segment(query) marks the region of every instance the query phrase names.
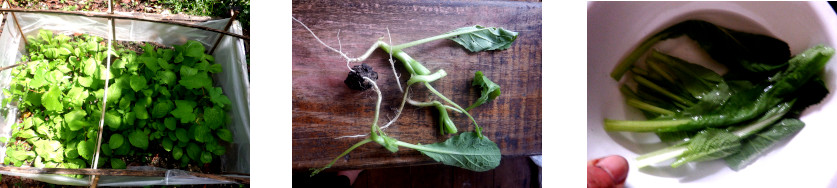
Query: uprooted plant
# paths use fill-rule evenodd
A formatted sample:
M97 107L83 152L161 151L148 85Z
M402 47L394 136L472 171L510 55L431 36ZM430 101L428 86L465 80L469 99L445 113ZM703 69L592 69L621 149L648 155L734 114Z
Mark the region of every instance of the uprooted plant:
M340 50L334 49L323 42L306 26L295 18L291 18L304 27L323 45L345 58L350 72L345 82L352 89L363 90L372 88L378 96L376 104L375 113L370 132L366 138L353 145L325 166L318 169L313 169L312 176L330 167L339 159L358 147L370 142L375 142L392 152L397 152L399 147L405 147L417 150L436 161L444 164L481 172L493 169L499 165L501 158L500 150L494 142L482 134L482 129L468 111L486 102L494 99L500 95L500 86L490 80L480 71L476 71L472 85L481 87L481 97L467 108L463 108L435 89L430 83L444 77L448 74L442 68L433 73L420 62L412 58L404 49L432 41L443 39L450 39L472 52L508 49L517 37L518 33L501 28L477 26L464 27L439 35L397 45L391 45L391 37L389 44L379 39L361 56L357 58L351 58ZM449 116L448 111L465 114L475 126L475 130L471 132L464 132L454 136L445 141L426 145L406 143L389 136L383 130L396 121L406 103L419 107L433 107L439 111L440 131L441 135L458 133L458 130ZM397 82L399 77L395 70L393 57L400 61L410 76L406 84L406 88L402 90L400 80L398 85L403 94L402 102L393 119L384 126L378 126L378 120L382 95L376 82L378 75L371 67L365 64L349 67L350 63L363 61L370 56L372 52L379 48L390 55L389 61ZM444 102L433 100L424 102L408 99L410 87L415 84L422 84L434 95Z

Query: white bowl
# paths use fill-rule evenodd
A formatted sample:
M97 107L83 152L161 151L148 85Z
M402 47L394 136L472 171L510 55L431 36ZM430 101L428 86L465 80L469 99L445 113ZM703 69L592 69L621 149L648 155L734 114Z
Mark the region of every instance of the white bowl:
M665 147L653 133L604 132L602 119L637 120L644 119L639 110L626 105L618 89L619 83L608 76L616 64L648 36L666 27L687 19L700 19L732 29L769 35L787 42L793 55L819 44L837 48L837 16L827 2L594 2L588 3L587 20L587 160L615 154L625 156L631 164L637 156ZM837 107L833 103L833 95L829 95L819 104L808 108L801 119L807 125L797 135L780 143L749 166L737 172L732 170L721 160L717 160L688 164L675 169L668 166L669 162L641 169L631 166L626 183L627 187L706 187L710 186L733 187L837 187L837 147L833 147L837 141ZM656 48L699 64L707 65L719 72L726 71L704 54L696 53L701 50L688 40L670 41ZM834 71L837 66L837 56L826 65L825 75L826 85L832 93L836 92Z

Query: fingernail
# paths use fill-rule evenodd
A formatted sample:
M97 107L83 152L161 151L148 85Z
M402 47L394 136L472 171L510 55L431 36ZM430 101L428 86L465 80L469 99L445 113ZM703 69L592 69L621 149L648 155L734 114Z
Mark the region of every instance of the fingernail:
M622 184L626 179L629 169L628 162L624 157L613 155L596 160L594 165L604 170L609 173L611 177L616 184Z

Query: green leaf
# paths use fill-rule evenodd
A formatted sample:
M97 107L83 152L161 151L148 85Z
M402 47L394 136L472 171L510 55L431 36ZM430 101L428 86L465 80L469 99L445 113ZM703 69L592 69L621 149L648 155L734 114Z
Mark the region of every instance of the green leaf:
M481 96L472 105L464 110L469 111L472 109L498 97L501 93L500 86L487 78L480 70L475 73L474 79L471 86L478 86L483 89L481 91Z
M518 35L518 32L509 31L501 28L477 26L466 27L460 28L447 33L463 33L450 38L449 39L461 45L472 52L491 50L503 50L509 48L516 39Z
M761 131L757 134L744 141L739 152L724 158L725 161L730 168L737 171L744 168L766 152L780 141L786 139L802 129L805 125L803 122L797 119L785 119Z
M182 157L183 153L182 149L179 147L174 147L172 150L172 154L174 159L177 160L178 160Z
M92 78L88 77L77 77L78 79L78 83L82 86L89 88L90 88L93 81Z
M82 158L83 158L87 160L91 160L96 148L95 142L91 140L83 140L78 143L77 149L79 154Z
M88 58L83 61L84 64L82 65L84 66L83 73L88 76L92 76L95 72L96 73L99 66L98 65L94 58Z
M182 65L180 71L180 76L182 77L193 76L197 74L198 73L198 69L193 68L185 65Z
M175 131L176 136L179 141L186 142L190 141L190 137L188 135L187 131L185 129L181 128L177 128Z
M677 160L670 165L675 168L680 166L689 162L696 162L716 159L728 156L740 151L741 144L740 143L740 137L727 131L713 128L709 128L699 132L692 138L686 147L688 148L683 154L679 156Z
M186 150L188 157L194 160L200 160L200 157L202 153L202 149L196 143L192 142L190 142L187 147Z
M443 142L427 145L420 145L411 148L418 150L423 154L435 160L444 164L458 167L474 171L481 172L493 169L500 164L501 156L500 151L496 144L490 140L485 135L481 138L475 132L464 132L454 136Z
M204 125L196 125L195 128L194 137L196 141L201 142L206 142L211 139L212 136L210 128Z
M199 42L191 40L189 40L184 44L185 50L184 55L188 57L199 58L203 57L205 49L203 45Z
M146 88L147 86L147 81L143 76L133 75L135 76L131 76L130 83L130 87L136 92L137 92Z
M166 128L173 131L176 129L177 125L176 119L172 118L173 117L169 117L165 119L164 122Z
M204 109L204 113L203 115L205 123L209 128L213 130L217 129L226 123L226 115L223 110L219 107L215 106L217 107L207 108Z
M78 143L76 142L71 142L71 143L67 145L64 151L64 154L67 159L73 159L79 157L79 154L77 148Z
M172 140L171 140L167 138L166 138L162 140L162 144L163 148L167 151L171 151L174 145Z
M144 120L149 118L149 115L146 106L147 104L145 100L139 100L134 106L133 111L136 117L136 119Z
M89 126L92 124L89 122L85 121L85 117L87 116L87 112L83 110L77 109L76 109L64 115L64 120L72 131L76 131Z
M228 130L224 128L220 129L219 128L216 132L217 136L222 140L229 142L233 142L232 135L232 133Z
M208 91L210 95L210 101L222 108L226 105L232 104L231 103L231 102L226 95L223 94L222 88L218 87L213 87L208 89Z
M205 164L212 162L212 154L210 152L204 151L203 151L200 158L200 161Z
M162 101L156 103L152 109L152 117L155 118L161 118L167 115L171 112L174 107L173 106L174 104L169 100L160 100Z
M159 80L161 84L172 85L174 85L177 78L175 73L171 71L167 70L163 71L158 71L157 74L157 80Z
M111 149L116 149L120 147L121 147L124 142L124 137L120 134L116 133L118 134L112 134L108 143Z
M112 156L113 152L113 150L114 149L110 148L109 144L106 143L101 145L101 149L102 153L106 156Z
M222 72L222 68L221 64L213 64L208 67L207 66L207 71L211 73L218 73Z
M198 88L211 87L212 85L212 80L205 71L200 71L200 72L192 76L183 76L181 80L178 81L179 84L187 88L188 89L194 89Z
M120 127L122 123L122 119L117 112L113 111L109 111L107 112L106 112L104 120L106 125L115 130L120 128L118 127Z
M48 111L60 112L63 111L63 104L59 101L62 100L62 94L63 94L60 89L56 85L52 85L49 90L49 91L44 94L41 99L43 105L46 109Z
M148 145L148 136L146 133L139 131L134 131L129 134L129 142L134 146L138 148L145 149L147 149Z
M118 158L113 158L115 159L111 159L111 168L114 169L126 169L126 164L123 160Z
M155 57L145 56L141 56L140 58L139 56L140 61L146 65L146 67L153 71L156 71L160 69L160 67L158 64L157 58Z
M180 100L176 100L174 104L178 107L170 113L177 118L181 119L181 123L188 123L195 120L196 116L193 112L193 110L195 107L196 103L193 101Z
M84 88L80 87L72 87L68 93L67 92L67 97L65 98L71 106L76 107L80 107L85 101L85 100L89 95L89 93Z

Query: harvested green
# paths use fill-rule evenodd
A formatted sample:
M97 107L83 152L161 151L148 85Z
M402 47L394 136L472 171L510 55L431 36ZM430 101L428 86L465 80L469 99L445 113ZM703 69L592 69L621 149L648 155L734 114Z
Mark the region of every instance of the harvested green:
M691 162L696 162L723 158L732 169L739 170L751 163L778 141L790 137L802 129L805 124L797 119L804 109L819 102L829 93L822 80L822 72L836 50L822 45L814 46L795 56L790 57L786 42L768 36L736 31L698 20L688 20L670 27L650 37L629 54L610 74L614 79L620 80L627 71L635 83L635 88L623 83L619 90L626 98L626 103L641 110L648 120L604 120L604 129L609 131L654 132L665 142L673 144L673 146L637 157L637 166L642 167L675 158L672 168ZM722 75L701 66L655 50L649 50L656 42L684 35L695 40L711 58L727 67L730 71ZM636 64L642 55L646 55L643 64Z

